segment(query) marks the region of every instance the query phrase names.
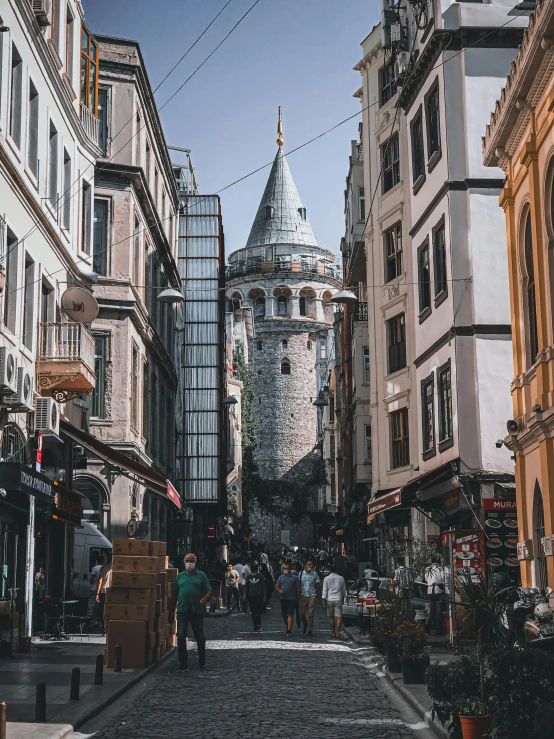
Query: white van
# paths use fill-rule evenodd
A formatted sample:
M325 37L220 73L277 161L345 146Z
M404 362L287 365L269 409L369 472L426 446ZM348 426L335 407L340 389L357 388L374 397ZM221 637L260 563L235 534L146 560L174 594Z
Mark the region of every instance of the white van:
M86 521L82 521L83 528L75 530L73 577L73 596L88 603L91 593L91 589L95 589L95 584L91 582L92 568L97 564L103 565L107 563L109 556L112 552L112 544L94 525Z

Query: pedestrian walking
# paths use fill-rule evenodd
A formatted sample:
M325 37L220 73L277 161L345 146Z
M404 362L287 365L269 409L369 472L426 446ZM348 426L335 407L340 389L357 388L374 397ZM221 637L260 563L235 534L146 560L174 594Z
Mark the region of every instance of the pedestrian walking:
M185 569L177 577L173 586L169 612L177 615L177 632L179 667L178 672L188 671L187 633L190 623L197 645L199 660L199 667L204 668L206 660L206 640L203 629L204 607L211 597L212 592L210 584L206 574L196 568L196 556L190 553L185 556Z
M344 578L336 572L335 564L330 567L330 574L323 580L322 602L323 606L327 608L331 632L334 638L340 638L340 631L342 623L342 608L346 592L346 587Z
M320 579L319 574L313 569L313 560L307 560L300 576L300 615L303 626L303 633L311 637L313 634L313 626L316 598L319 593L320 587Z
M250 568L251 572L247 575L245 583L243 599L248 602L252 619L254 632L258 633L262 631L261 626L261 616L266 594L266 583L263 574L259 571L259 567L257 563L253 562Z
M251 572L251 568L247 562L243 567L241 578L239 582L239 594L242 590L242 596L244 596L247 577ZM244 616L247 612L248 602L247 598L241 597L240 601L241 605L241 610Z
M319 555L318 559L319 561L320 572L324 572L325 568L326 568L328 559L328 555L327 551L323 548L319 551Z
M300 591L300 585L298 577L292 574L290 563L285 563L283 573L278 579L276 586L277 591L280 592L282 617L286 626L286 636L291 636L295 608L295 604L299 597Z
M346 568L347 560L345 554L337 553L333 560L333 564L335 568L336 573L344 578L346 575Z
M263 576L265 581L265 598L262 611L265 614L267 610L271 610L270 604L273 591L275 587L275 583L273 574L271 566L268 564L262 564L259 570Z
M439 555L434 555L430 566L425 569L425 581L427 585L427 591L430 603L430 608L426 624L428 630L434 627L439 635L444 633L443 626L443 608L445 575Z
M104 610L106 594L106 590L111 586L112 572L112 556L110 552L108 555L108 561L101 569L99 573L96 588L96 601L99 605L99 620L101 621L102 631L102 636L105 636L105 629Z
M225 579L226 601L228 611L232 610L233 606L232 600L234 600L238 610L240 613L239 586L240 578L239 574L232 564L228 564L226 573L225 574Z
M295 602L295 609L294 607L295 612L296 624L297 628L300 628L302 624L300 614L300 609L299 598L297 598ZM298 563L297 560L293 560L291 564L291 572L293 576L300 577L301 568Z

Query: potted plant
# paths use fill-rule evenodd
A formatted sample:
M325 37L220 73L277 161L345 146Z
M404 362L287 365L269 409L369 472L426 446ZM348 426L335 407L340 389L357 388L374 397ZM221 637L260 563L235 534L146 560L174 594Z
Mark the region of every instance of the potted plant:
M401 655L401 664L404 684L423 684L426 669L429 665L429 657L423 652L426 644L426 635L424 627L419 623L411 621L404 621L398 625L393 635Z
M461 702L458 707L458 712L461 730L463 739L482 739L488 730L489 720L489 711L487 705L479 698L470 698Z
M455 739L461 739L460 709L472 701L480 700L481 690L479 664L475 654L464 654L447 664L434 664L429 667L426 673L427 689L433 702L432 708L433 716L436 715L447 730L449 735Z

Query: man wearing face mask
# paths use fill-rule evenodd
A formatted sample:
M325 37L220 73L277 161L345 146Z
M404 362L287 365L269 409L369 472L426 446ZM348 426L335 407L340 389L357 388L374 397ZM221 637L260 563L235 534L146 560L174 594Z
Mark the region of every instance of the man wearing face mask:
M303 634L307 632L310 637L313 635L313 624L316 598L319 592L320 586L320 579L319 574L314 570L312 559L305 562L304 570L300 573L300 614L303 627Z
M188 670L188 656L186 644L189 622L197 643L200 668L205 667L205 648L206 640L203 629L204 607L210 598L212 593L207 576L201 571L196 569L196 556L188 553L185 557L185 570L178 575L173 587L170 611L174 613L177 609L177 628L178 654L180 666L178 671L182 672Z

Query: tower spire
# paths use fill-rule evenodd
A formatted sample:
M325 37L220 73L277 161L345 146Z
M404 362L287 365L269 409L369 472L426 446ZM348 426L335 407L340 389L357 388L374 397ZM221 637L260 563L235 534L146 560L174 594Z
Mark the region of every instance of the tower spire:
M277 143L279 147L283 147L284 141L282 135L283 134L282 127L282 110L281 106L279 106L278 111L278 132L277 130L278 136Z

